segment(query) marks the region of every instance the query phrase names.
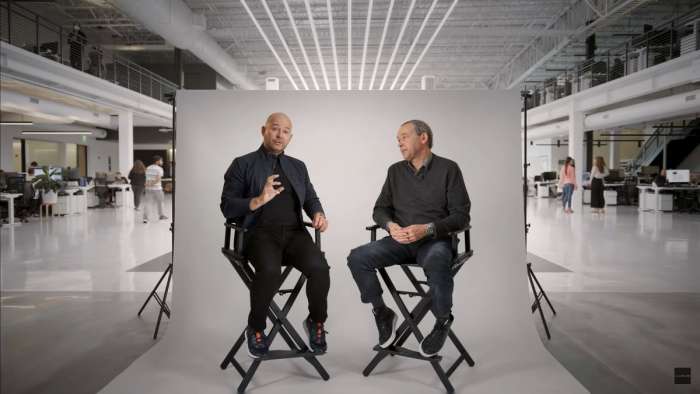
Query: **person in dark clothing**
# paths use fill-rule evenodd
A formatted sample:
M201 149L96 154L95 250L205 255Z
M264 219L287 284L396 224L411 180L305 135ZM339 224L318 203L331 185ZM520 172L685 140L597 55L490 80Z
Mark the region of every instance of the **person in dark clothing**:
M432 153L433 132L424 121L412 120L402 124L398 131L398 144L404 160L390 166L386 180L374 207L373 218L377 224L388 231L390 235L378 241L366 244L352 250L348 257L348 265L360 292L362 302L372 304L379 335L379 345L385 349L394 342L397 315L383 303L381 286L376 275L376 268L400 264L414 259L426 273L428 284L433 293L432 308L437 320L433 329L420 345L420 352L427 357L437 354L446 340L453 317L451 313L453 286L451 270L453 256L450 233L465 228L469 223L470 201L460 168L455 162Z
M250 312L247 327L245 331L249 355L255 359L264 355L269 351L265 332L267 311L274 295L280 284L282 263L289 264L300 270L308 279L306 290L310 313L303 323L312 351L325 352L327 348L324 326L327 316L327 297L330 284L329 267L323 254L316 246L303 224L302 210L312 219L313 227L324 232L328 225L322 206L310 181L304 162L283 153L292 138L292 123L288 116L282 113L272 113L262 128L263 144L258 150L234 159L225 175L220 207L224 216L249 230L245 234L243 252L255 268L256 275L250 290Z
M141 160L135 160L134 165L128 175L134 197L134 205L136 210L138 211L141 203L141 199L144 195L146 178L146 168L144 164Z
M667 169L662 169L659 174L656 175L653 181L654 186L658 187L662 187L667 185L666 170Z
M70 62L72 67L81 70L83 69L82 59L83 55L84 48L87 44L87 39L85 33L81 29L80 24L75 23L73 27L73 31L69 34L68 39L70 50Z
M591 170L590 178L591 196L590 204L594 213L604 213L605 202L604 195L604 178L609 175L609 171L606 166L603 157L597 156L594 161L594 165Z

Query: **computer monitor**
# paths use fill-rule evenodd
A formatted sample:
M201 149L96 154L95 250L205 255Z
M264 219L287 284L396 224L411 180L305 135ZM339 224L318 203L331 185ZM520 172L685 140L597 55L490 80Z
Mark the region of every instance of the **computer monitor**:
M6 173L6 192L11 193L24 193L24 184L26 180L26 175L23 173Z
M543 172L542 174L542 178L545 182L546 181L556 180L557 174L556 172L552 171L548 172Z
M50 167L49 170L49 174L54 174L50 178L56 181L62 181L63 177L62 173L63 169L60 167Z
M686 169L677 169L675 170L666 170L666 176L668 183L690 183L690 170Z

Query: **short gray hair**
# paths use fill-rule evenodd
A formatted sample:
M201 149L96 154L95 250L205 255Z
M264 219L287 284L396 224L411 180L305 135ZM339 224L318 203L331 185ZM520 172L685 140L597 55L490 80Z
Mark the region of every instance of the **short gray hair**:
M419 136L427 132L428 138L428 145L432 150L433 144L433 133L429 125L425 122L421 120L411 120L404 122L401 126L408 124L412 124L417 135Z

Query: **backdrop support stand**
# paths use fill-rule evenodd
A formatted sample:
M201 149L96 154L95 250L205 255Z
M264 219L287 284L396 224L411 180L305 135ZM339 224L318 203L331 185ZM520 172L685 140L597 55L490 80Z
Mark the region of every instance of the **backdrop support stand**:
M139 317L150 300L154 299L160 308L153 337L154 341L158 334L162 318L164 314L170 319L171 315L171 310L167 304L167 298L171 282L173 271L174 251L175 229L175 165L176 143L176 128L175 93L165 95L166 99L172 104L172 123L173 141L172 164L172 200L171 215L172 219L170 228L171 234L171 258L170 262L160 278L141 307L137 315ZM157 291L163 280L167 276L166 284L162 298L158 295Z
M527 222L527 195L528 193L527 172L529 164L527 160L527 121L528 99L532 97L532 92L525 90L521 92L521 97L523 101L523 191L524 225L526 253L527 255L527 237L531 225ZM531 289L534 296L534 301L531 307L531 312L539 311L540 316L546 333L547 339L551 339L551 335L544 314L542 306L540 302L541 298L545 299L553 314L556 315L556 312L552 305L543 288L534 273L531 267L531 263L526 261L526 269ZM535 284L539 290L536 289Z

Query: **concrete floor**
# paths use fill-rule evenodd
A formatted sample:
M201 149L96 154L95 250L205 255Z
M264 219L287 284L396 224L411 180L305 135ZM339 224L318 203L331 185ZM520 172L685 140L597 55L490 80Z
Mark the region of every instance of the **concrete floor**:
M572 215L562 214L556 200L529 200L529 220L533 224L527 249L540 260L532 265L558 311L557 317L547 313L553 340L546 339L537 315L533 315L547 349L592 393L700 393L700 378L694 377L692 385L673 385L673 367L690 367L700 375L700 255L700 215L638 213L634 207L613 208L605 215L592 215L585 210ZM60 218L1 229L2 262L0 266L2 293L0 324L2 351L0 378L2 393L95 393L155 343L151 338L157 313L153 303L140 320L135 314L159 276L158 269L170 247L169 221L141 225L133 209L90 210L86 215ZM162 333L168 331L166 319Z

